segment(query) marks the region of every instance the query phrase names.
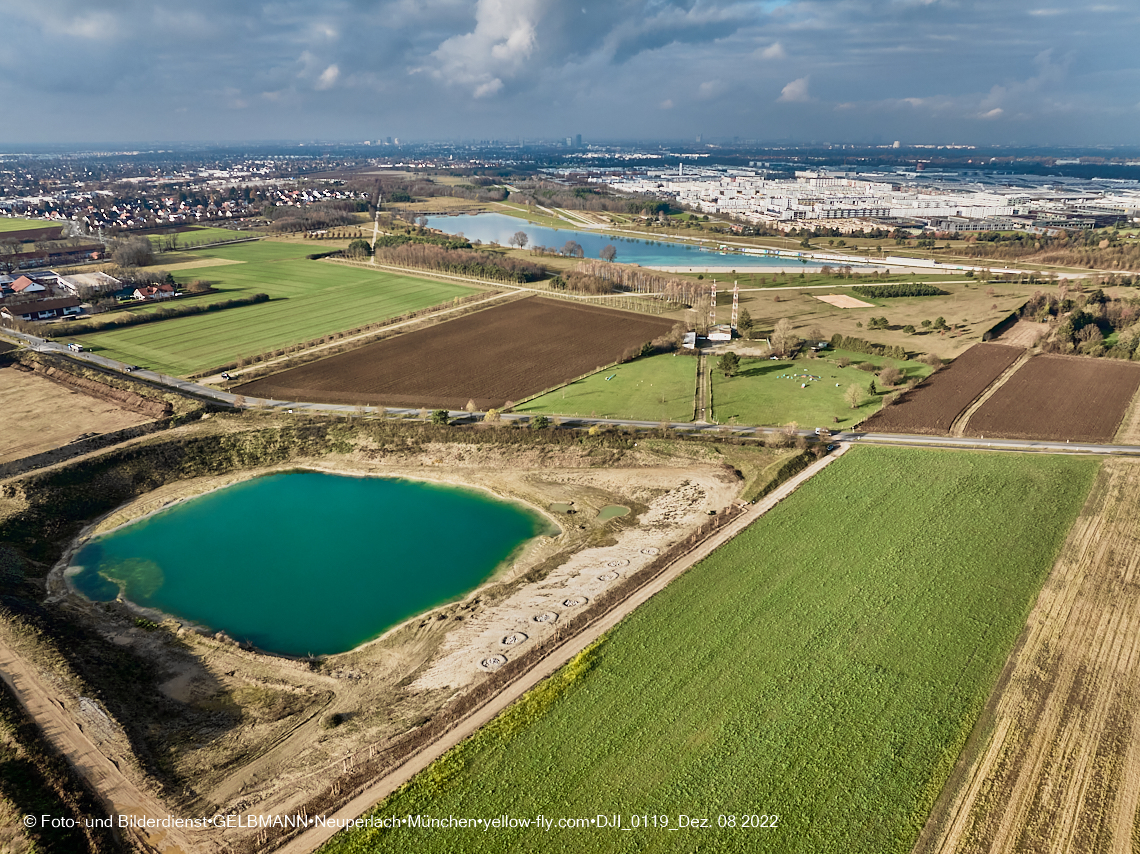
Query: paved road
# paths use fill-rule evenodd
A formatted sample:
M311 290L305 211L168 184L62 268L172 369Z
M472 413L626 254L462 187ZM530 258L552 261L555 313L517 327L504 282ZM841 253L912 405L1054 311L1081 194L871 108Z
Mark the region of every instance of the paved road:
M829 440L834 444L867 443L947 448L1100 454L1109 455L1140 456L1140 446L1032 440L965 438L847 431L833 434ZM422 417L420 408L374 407L256 398L244 396L244 409L265 409L290 413L327 413L376 415L381 408L387 417L417 419ZM201 384L138 367L129 376L178 390L188 395L234 408L237 395ZM125 374L128 364L91 353L70 351L66 346L5 329L4 333L24 343L37 352L55 354ZM757 438L781 432L783 428L719 424L704 422L668 422L668 427L681 434L713 433ZM567 428L612 427L629 426L648 429L661 428L662 421L566 416L558 416L560 425ZM472 424L481 421L485 413L451 410L448 414L450 422L457 424ZM504 412L501 417L506 422L530 422L531 415ZM814 429L795 431L813 441L816 437Z

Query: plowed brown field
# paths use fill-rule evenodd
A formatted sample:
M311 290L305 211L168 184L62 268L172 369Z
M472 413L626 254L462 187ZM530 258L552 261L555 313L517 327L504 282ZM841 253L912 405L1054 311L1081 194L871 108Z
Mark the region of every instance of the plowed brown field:
M1019 439L1032 438L1106 443L1111 441L1132 399L1140 385L1140 365L1114 360L1048 355L1037 355L1028 361L971 416L964 435Z
M1022 644L1012 655L999 686L915 847L916 854L971 854L1017 852L1064 854L1129 854L1135 851L1134 832L1140 798L1140 716L1135 705L1140 695L1140 537L1134 510L1140 500L1140 461L1113 459L1104 463L1093 490L1027 622Z
M479 409L502 406L507 400L517 401L614 362L630 349L671 331L672 321L603 308L540 298L527 298L374 344L245 384L237 389L241 394L260 397L318 402L460 409L471 399Z
M903 394L896 403L883 409L863 423L863 429L874 432L946 435L955 419L996 379L1025 352L1019 348L990 343L978 343L960 355L947 367L935 373L914 390Z

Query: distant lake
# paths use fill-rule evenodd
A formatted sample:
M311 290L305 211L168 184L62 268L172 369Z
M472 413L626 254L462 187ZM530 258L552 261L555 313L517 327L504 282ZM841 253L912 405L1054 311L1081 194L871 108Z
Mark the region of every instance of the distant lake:
M361 478L295 471L255 478L181 503L87 543L72 562L83 569L71 579L77 590L95 601L111 601L121 594L130 601L227 634L267 651L297 656L348 651L417 613L461 597L487 579L504 560L529 539L550 529L542 516L477 491L392 478Z
M521 230L529 236L528 246L546 246L559 250L568 241L575 241L582 246L586 258L599 258L601 250L607 245L613 245L617 251L616 262L653 267L690 265L696 267L719 266L727 270L785 266L796 263L796 258L724 253L699 248L695 245L626 237L614 233L585 231L540 226L516 217L494 213L468 215L427 217L429 226L452 234L461 233L468 239L507 246L512 235ZM819 263L807 263L804 269L817 270Z

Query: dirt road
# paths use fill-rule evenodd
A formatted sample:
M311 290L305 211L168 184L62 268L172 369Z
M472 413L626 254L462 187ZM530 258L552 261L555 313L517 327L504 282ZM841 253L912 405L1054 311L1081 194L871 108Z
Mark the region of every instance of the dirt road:
M674 563L658 577L632 595L604 617L554 650L531 670L441 738L410 757L332 815L330 824L344 823L357 818L448 751L473 734L544 679L551 675L680 575L734 537L793 492L803 483L840 457L850 446L842 446L834 453L818 461L774 491ZM301 834L279 849L280 854L307 854L316 850L336 833L335 827L318 827Z
M68 712L55 691L42 678L36 668L23 659L9 644L4 632L0 630L0 676L11 688L50 742L88 782L103 801L111 814L160 821L168 818L170 813L156 798L142 791L123 775L116 764L101 752ZM202 845L200 840L192 841L183 830L158 828L127 830L123 833L135 842L140 850L176 854L215 851L215 847Z

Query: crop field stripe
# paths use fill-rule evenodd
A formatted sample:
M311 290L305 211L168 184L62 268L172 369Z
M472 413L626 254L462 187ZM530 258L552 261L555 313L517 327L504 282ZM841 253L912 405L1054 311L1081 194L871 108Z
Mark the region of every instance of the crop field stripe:
M1092 492L1028 621L1025 642L1011 658L1007 685L994 695L986 739L961 760L954 779L929 822L917 852L972 852L1038 849L1067 854L1133 850L1133 824L1140 801L1140 717L1136 713L1136 699L1140 694L1140 586L1140 542L1132 509L1140 499L1140 462L1133 460L1106 460Z
M376 815L592 817L601 814L656 815L707 817L713 826L699 831L638 830L360 830L334 837L325 852L564 851L727 851L859 854L909 852L991 689L1095 476L1096 461L1076 457L934 452L908 449L856 448L632 614L584 661L536 691L379 806ZM717 828L719 814L777 814L781 818L775 831Z
M519 400L618 359L626 351L671 330L672 322L594 306L585 306L535 297L528 297L308 364L245 384L237 389L241 394L309 401L460 408L473 399L477 408L500 407L508 400Z
M178 272L175 277L182 283L205 277L222 292L209 295L214 301L263 291L272 297L268 303L79 336L74 339L104 356L140 363L172 375L186 375L239 359L438 304L472 292L468 286L388 273L326 264L296 256L310 249L270 241L209 250L211 257L223 257L245 263Z
M959 356L947 367L935 373L914 390L903 394L898 401L873 416L863 424L864 429L874 432L946 435L954 422L994 381L1022 355L1023 349L988 343L975 345Z
M1140 385L1140 365L1125 361L1039 354L1032 358L984 403L971 418L966 431L967 436L989 436L997 438L1035 438L1092 442L1107 442L1111 441Z

